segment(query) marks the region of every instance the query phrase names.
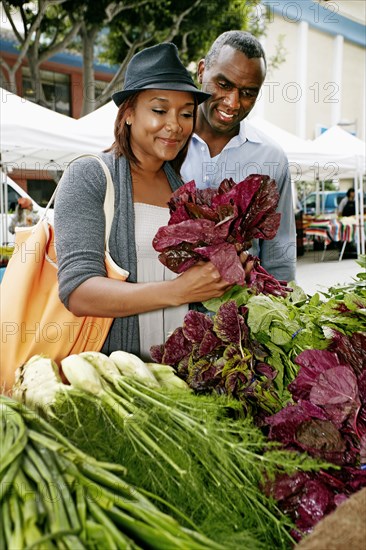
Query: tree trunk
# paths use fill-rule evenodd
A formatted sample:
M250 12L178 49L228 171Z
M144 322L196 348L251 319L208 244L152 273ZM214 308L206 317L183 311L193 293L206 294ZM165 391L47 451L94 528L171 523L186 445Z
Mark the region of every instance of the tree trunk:
M48 107L45 96L41 79L40 67L38 59L38 52L32 45L29 49L27 55L29 66L31 76L32 86L35 92L35 96L34 101L38 104L44 107Z
M99 29L100 28L87 28L84 24L81 29L83 48L83 101L81 117L94 111L96 107L95 100L95 80L93 63L94 65L94 46Z
M2 87L7 90L15 94L17 94L16 80L16 71L7 63L2 59L0 60L2 72Z

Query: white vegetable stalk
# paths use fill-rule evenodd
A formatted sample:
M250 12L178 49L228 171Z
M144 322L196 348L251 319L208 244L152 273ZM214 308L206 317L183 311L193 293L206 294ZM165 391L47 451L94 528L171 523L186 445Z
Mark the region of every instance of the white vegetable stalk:
M115 351L110 354L110 358L119 370L121 374L127 377L137 378L146 385L150 387L160 387L159 383L152 372L140 358L133 354L123 351Z
M57 364L48 357L41 355L35 355L29 359L26 363L17 369L15 375L15 383L13 388L12 395L16 400L23 402L31 406L45 407L53 403L57 392L65 388L61 380Z
M96 396L113 409L118 408L118 414L122 417L128 419L132 419L132 414L126 410L120 400L116 399L116 394L114 394L112 389L113 385L121 375L113 363L108 357L98 352L83 352L77 355L72 355L67 357L60 362L64 373L73 388L83 392L87 392Z
M75 388L97 395L103 393L103 387L101 379L95 367L85 358L81 357L81 355L73 354L61 360L61 367L69 383Z
M90 362L97 371L100 376L108 378L115 379L120 377L120 372L113 361L109 357L104 354L100 352L92 351L82 352L78 356Z
M183 380L176 375L173 367L169 365L162 364L156 363L146 363L146 365L149 369L154 375L162 387L168 389L184 389L188 390L189 388L188 384Z

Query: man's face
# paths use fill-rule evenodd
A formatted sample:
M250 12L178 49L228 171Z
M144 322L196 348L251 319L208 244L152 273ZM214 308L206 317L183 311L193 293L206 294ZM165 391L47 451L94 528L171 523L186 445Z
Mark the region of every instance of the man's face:
M204 60L200 61L198 69L198 77L203 90L213 95L201 105L201 112L204 118L203 124L208 124L216 133L236 135L239 130L239 124L250 112L254 106L265 77L265 64L263 58L247 58L245 54L227 45L221 49L218 57L209 68L205 69Z

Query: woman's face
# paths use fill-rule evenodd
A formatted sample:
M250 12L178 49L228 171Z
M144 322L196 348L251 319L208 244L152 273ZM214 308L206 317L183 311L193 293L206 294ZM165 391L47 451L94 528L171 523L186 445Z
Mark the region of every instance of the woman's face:
M187 142L193 130L195 105L193 93L155 89L142 91L137 98L135 107L126 119L130 122L130 142L133 152L142 165L149 161L156 161L160 163L174 159Z

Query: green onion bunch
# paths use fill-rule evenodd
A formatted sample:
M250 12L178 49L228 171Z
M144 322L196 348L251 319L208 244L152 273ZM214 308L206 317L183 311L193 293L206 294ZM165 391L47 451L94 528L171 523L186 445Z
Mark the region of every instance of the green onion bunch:
M99 462L74 446L44 419L24 405L8 397L0 396L0 422L1 432L0 463L0 548L4 550L52 550L56 549L69 550L93 549L98 550L135 550L145 548L160 550L202 550L207 549L220 550L220 546L197 532L184 528L170 516L159 511L145 495L124 480L124 467Z

